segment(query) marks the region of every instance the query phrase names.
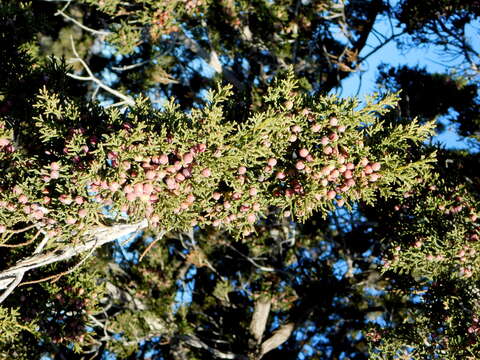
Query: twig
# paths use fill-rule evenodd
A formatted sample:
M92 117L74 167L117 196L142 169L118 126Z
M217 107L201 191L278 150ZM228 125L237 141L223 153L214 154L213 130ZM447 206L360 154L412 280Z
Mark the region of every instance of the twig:
M29 240L18 244L0 244L0 247L15 248L28 245L35 241L36 239L42 232L41 230L38 230L36 234Z
M201 253L203 257L203 259L202 259L207 267L220 278L223 280L225 280L224 279L211 263L208 260L208 259L202 249L198 247L195 243L193 243L193 247L194 251Z
M61 277L70 273L71 273L80 267L92 254L97 247L98 246L93 246L92 248L86 256L78 263L70 269L60 273L56 274L37 280L27 281L20 284L19 286L23 286L27 285L34 284L54 279L53 282L54 282L58 281Z
M92 315L88 315L89 319L92 320L95 325L103 329L104 333L104 337L108 338L109 337L108 332L114 333L114 332L108 329L106 324L102 324L99 320Z
M29 230L33 228L34 227L39 227L39 224L33 224L24 228L15 230L7 230L4 235L2 239L1 238L2 244L3 244L7 242L11 239L14 234L18 234ZM14 246L4 245L0 245L1 248L1 246L6 247L16 247Z
M192 347L206 350L207 351L217 358L224 359L246 359L248 357L237 354L229 352L223 352L208 345L204 342L200 340L197 336L193 335L183 335L178 338L182 340L187 344Z
M125 105L128 103L125 101L121 101L116 103L110 104L104 107L107 108L121 106Z
M226 245L229 247L248 261L256 267L263 271L268 272L276 272L277 270L271 267L267 267L260 265L257 263L252 259L246 255L239 251L233 246L229 244Z
M24 228L15 230L8 230L9 233L17 234L20 233L27 231L37 226L37 224L33 224L31 225L30 225Z
M72 1L73 0L67 0L67 2L63 7L61 10L63 12L69 7Z
M135 101L131 97L127 96L116 90L106 85L93 74L89 67L83 59L81 59L75 47L74 41L71 35L71 42L72 50L75 56L74 60L80 62L83 67L89 76L79 76L71 73L67 73L67 76L77 80L86 81L92 81L98 85L101 88L115 96L123 100L123 102L131 106L135 106Z
M0 304L7 298L20 283L22 280L27 270L21 270L16 273L9 276L8 276L6 280L8 281L6 290L3 293L0 297ZM37 254L41 253L43 249L48 241L48 237L49 236L45 235L45 239L38 245L34 252L34 255ZM1 282L1 275L0 277L0 284ZM9 280L12 279L13 277L13 280ZM47 241L44 240L46 239Z
M95 101L97 95L100 88L98 85L94 90L91 97L91 101Z
M13 281L3 293L0 297L0 304L4 301L19 284L23 278L25 272L21 272L17 274L16 274Z
M163 231L158 235L156 237L147 247L142 253L139 258L139 262L141 262L144 257L158 241L162 239L165 234L165 232Z
M140 67L154 60L156 57L155 58L148 60L143 61L135 64L127 65L120 67L116 67L114 66L113 65L111 69L117 71L127 71L135 68Z
M397 38L405 34L406 32L407 31L403 31L401 32L396 34L392 34L389 38L372 49L369 53L362 57L359 57L357 63L361 63L386 45L396 38Z
M84 25L78 21L63 12L64 9L60 10L58 10L55 14L55 16L61 15L62 16L66 19L72 22L81 28L95 35L106 36L110 35L112 33L105 31L101 31L92 29Z
M48 235L44 234L44 238L40 244L39 244L34 252L34 254L38 254L41 253L44 248L48 242L49 238L50 239Z
M124 240L120 242L119 240L119 244L123 249L123 246L132 240L137 236L140 235L136 232L133 233L129 235L131 236L129 236Z

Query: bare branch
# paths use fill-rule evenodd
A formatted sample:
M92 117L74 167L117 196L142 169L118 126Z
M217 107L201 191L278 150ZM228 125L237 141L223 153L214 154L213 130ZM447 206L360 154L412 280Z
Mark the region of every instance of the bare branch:
M287 341L290 336L295 328L295 323L291 322L281 326L269 339L262 343L261 348L261 353L260 358L267 353L275 349Z
M261 340L266 327L267 322L271 306L271 300L267 298L260 298L255 302L254 311L250 325L250 331L253 336L259 344Z
M131 106L135 105L135 101L131 97L127 96L116 90L106 85L93 74L89 67L83 59L81 59L76 49L74 44L73 37L71 37L71 43L73 52L75 56L74 60L80 62L85 70L89 76L85 77L86 76L80 76L73 74L67 73L67 76L77 80L86 81L92 81L96 83L99 87L117 97L123 100L123 102Z
M106 31L100 31L92 29L86 26L81 23L63 12L63 10L58 10L55 14L55 16L61 15L62 16L69 21L73 22L75 24L84 30L85 30L95 35L103 36L107 36L111 34L110 32Z
M6 285L6 289L0 297L0 304L6 299L21 282L27 270L21 270L16 273L9 275L6 279L2 281L2 277L0 273L0 289L5 289L5 287L1 287L2 283ZM42 252L48 241L49 238L46 234L44 239L37 247L34 252L34 255Z
M142 253L139 258L139 261L137 262L141 262L144 257L151 249L155 244L157 242L162 239L166 232L167 231L161 231L156 237L147 247Z
M57 274L52 275L38 280L28 281L22 283L18 286L23 286L42 282L54 279L53 282L57 281L63 276L73 272L81 266L93 253L97 246L92 246L92 247L88 254L75 265L70 269Z
M20 272L11 277L12 281L0 297L0 304L8 297L19 284L23 278L25 271L21 272Z
M197 348L206 350L211 353L214 357L222 359L247 360L247 357L229 352L223 352L208 345L204 342L200 340L197 336L193 335L183 335L179 338L182 340L189 346Z
M262 271L269 272L276 272L277 270L271 267L266 267L261 265L257 263L250 257L244 254L239 251L233 246L229 244L226 245L229 247L252 264L253 265Z
M58 262L67 260L81 253L94 249L119 238L140 230L146 228L148 224L147 219L140 222L132 224L121 224L109 227L101 227L93 229L85 233L83 242L65 247L52 252L42 253L43 248L38 248L34 256L22 260L12 267L0 272L0 290L9 288L12 282L18 281L18 275L23 274L31 270L35 269Z

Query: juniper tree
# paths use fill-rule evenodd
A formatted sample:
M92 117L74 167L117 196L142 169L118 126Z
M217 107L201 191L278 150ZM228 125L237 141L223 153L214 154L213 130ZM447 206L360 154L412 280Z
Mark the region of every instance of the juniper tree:
M438 107L411 107L411 114L395 110L400 95L374 96L363 105L356 99L341 99L325 93L366 59L359 56L378 16L392 13L388 4L373 1L364 4L327 2L148 2L81 1L62 7L45 2L1 4L1 40L0 173L0 244L3 248L0 277L0 346L2 358L39 358L42 354L55 358L240 358L251 359L280 357L339 358L475 358L479 328L477 315L478 175L472 170L479 160L474 154L450 152L424 145L434 131L436 116L452 106L461 109L469 134L475 134L477 108L472 83L466 87L471 100ZM439 76L431 77L461 99L466 90ZM217 73L213 77L189 64L200 57ZM351 38L346 44L332 37L332 28L339 25ZM406 88L398 72L388 76L399 80L390 89ZM101 43L122 56L100 55ZM45 57L51 52L72 58L68 66L63 59ZM105 68L120 76L108 83ZM404 89L417 96L413 85ZM168 97L159 108L155 101ZM410 105L402 97L400 108Z

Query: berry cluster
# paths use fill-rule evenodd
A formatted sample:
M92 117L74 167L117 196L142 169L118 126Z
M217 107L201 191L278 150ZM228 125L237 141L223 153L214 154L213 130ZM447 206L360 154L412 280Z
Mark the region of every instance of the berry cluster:
M286 80L267 94L265 100L266 107L240 126L225 118L222 102L231 94L227 88L211 94L211 104L186 116L171 104L165 111L154 112L146 102L128 114L102 113L106 121L99 126L93 126L85 115L77 119L80 108L70 114L75 117L66 122L59 111L52 112L52 104L59 104L59 97L44 91L36 107L35 131L42 134L28 144L22 144L18 159L4 161L1 165L8 170L4 179L0 180L0 232L11 234L32 223L52 236L64 233L68 238L112 218L116 221L137 221L146 218L152 227L185 230L193 226L211 225L244 234L250 233L259 219L274 208L284 215L304 219L314 211L326 213L338 206L364 199L372 200L377 189L388 195L393 171L407 169L402 160L401 151L381 164L377 159L396 143L398 136L393 132L382 135L382 142L372 142L365 126L382 128L376 119L383 105L375 104L359 112L350 110L352 105L331 97L315 103L293 92L294 82ZM414 124L409 131L420 139L429 134L429 127L421 128ZM386 106L395 99L385 99ZM76 107L67 102L64 107ZM10 146L10 140L1 146Z

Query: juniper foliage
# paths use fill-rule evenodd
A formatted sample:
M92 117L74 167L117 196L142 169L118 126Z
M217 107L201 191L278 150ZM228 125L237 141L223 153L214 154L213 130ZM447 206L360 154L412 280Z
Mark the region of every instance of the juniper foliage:
M451 7L458 3L446 1L425 8L406 0L394 6L384 1L153 1L81 0L69 3L9 1L0 3L0 245L0 358L139 359L252 359L295 358L324 359L477 358L480 329L478 294L479 180L477 169L478 106L474 48L470 47L462 27L477 17L476 5ZM379 77L379 93L363 101L326 94L367 61L367 39L380 16L388 16L418 41L433 41L462 56L465 64L457 74L431 74L424 70L403 68L384 70ZM460 123L462 135L471 136L472 151L449 151L428 142L438 128L438 119L453 109L459 113L449 120ZM346 39L335 37L335 29L343 29ZM452 44L441 42L452 36Z

